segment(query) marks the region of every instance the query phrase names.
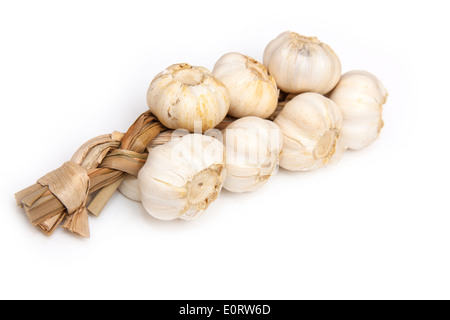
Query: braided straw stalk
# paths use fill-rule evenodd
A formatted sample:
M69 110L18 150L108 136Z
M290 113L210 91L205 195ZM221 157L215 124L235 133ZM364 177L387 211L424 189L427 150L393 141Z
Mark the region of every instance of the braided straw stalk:
M126 173L136 175L145 163L147 156L147 147L154 138L161 132L167 130L148 110L137 119L125 134L116 132L91 139L80 147L69 162L64 163L61 167L40 178L35 184L15 194L17 204L23 208L31 223L46 234L50 236L59 225L78 235L88 238L90 234L88 219L88 212L98 217L103 208L122 181Z

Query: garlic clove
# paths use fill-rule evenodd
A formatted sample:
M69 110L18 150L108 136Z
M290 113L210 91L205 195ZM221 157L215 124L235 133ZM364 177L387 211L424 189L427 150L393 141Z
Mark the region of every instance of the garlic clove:
M280 128L284 137L284 143L280 157L280 166L288 170L295 171L305 171L319 168L330 162L337 162L342 155L344 148L341 141L342 114L338 106L331 100L317 93L305 93L297 96L287 103L274 121Z
M138 177L141 190L142 203L151 216L163 220L171 220L179 218L189 220L200 216L218 196L222 188L226 175L224 160L223 145L220 141L208 136L197 134L190 134L156 147L150 152L146 163L139 173Z
M245 117L232 122L224 131L224 143L226 150L226 163L227 177L225 181L224 188L233 192L247 192L255 190L267 182L270 177L276 173L279 163L279 156L283 143L283 138L280 129L272 121L266 120L256 117Z
M192 66L188 64L176 64L171 66L156 76L150 85L147 94L147 101L151 112L156 115L161 122L167 127L171 129L185 129L193 133L196 128L196 122L200 123L200 129L204 132L213 128L223 120L229 111L230 99L228 91L224 85L218 80L214 78L211 72L205 68Z
M377 139L384 124L382 118L383 105L385 104L388 94L384 86L375 76L368 72L356 70L348 72L344 74L336 87L328 96L340 107L343 114L342 138L344 145L350 149L358 150L368 146Z
M213 69L213 75L223 83L227 88L229 92L231 101L228 114L233 117L240 118L247 116L255 116L263 118L269 117L275 110L278 100L278 91L275 80L268 72L265 66L259 62L247 56L233 52L224 55L217 61Z
M325 94L332 90L338 82L341 74L341 64L339 58L331 48L314 37L306 37L293 32L288 31L281 34L275 39L270 42L265 49L263 61L270 74L275 78L278 88L286 92L290 93L317 92L315 93Z

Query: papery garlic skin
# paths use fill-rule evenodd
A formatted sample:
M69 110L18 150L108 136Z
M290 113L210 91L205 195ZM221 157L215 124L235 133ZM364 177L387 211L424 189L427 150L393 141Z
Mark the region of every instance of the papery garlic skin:
M374 142L378 137L384 125L382 117L383 106L386 102L388 94L385 88L379 79L369 72L356 70L343 74L335 89L328 95L340 108L343 114L342 138L345 145L348 149L358 150L366 147Z
M319 168L330 162L335 162L340 159L345 149L341 137L341 129L343 120L341 111L337 105L331 100L317 93L305 93L297 96L287 103L274 121L281 128L284 138L284 143L280 157L280 166L288 170L295 171L305 171Z
M141 193L137 177L134 177L136 176L130 174L126 174L123 181L122 182L119 187L119 191L125 196L129 199L134 201L141 202Z
M158 219L165 220L171 220L179 218L189 220L200 216L217 197L222 189L226 176L223 145L220 141L212 137L199 134L190 134L152 149L144 166L140 171L138 176L141 193L142 203L149 214Z
M287 31L281 34L267 45L264 54L263 62L271 75L275 78L278 88L289 93L317 92L315 93L325 94L332 90L338 82L341 74L341 64L339 59L335 52L327 45L321 42L316 37L308 37L302 36L294 32Z
M245 117L232 122L223 132L223 136L226 153L226 163L227 177L225 181L224 188L232 192L247 192L255 190L265 184L270 177L276 173L279 163L279 157L283 142L283 136L278 126L271 121L262 119L257 117Z
M233 52L224 55L217 61L212 71L213 75L223 83L229 91L231 102L228 114L233 117L240 118L247 116L256 116L262 118L267 118L273 113L277 105L278 99L278 89L274 78L268 74L267 68L259 62L247 56Z
M195 131L196 122L201 124L201 130L204 132L213 128L223 120L229 111L230 99L228 91L224 85L218 80L214 78L211 72L205 68L192 66L188 64L176 64L171 66L156 76L150 85L147 94L147 101L150 111L167 127L171 129L185 129L191 132Z

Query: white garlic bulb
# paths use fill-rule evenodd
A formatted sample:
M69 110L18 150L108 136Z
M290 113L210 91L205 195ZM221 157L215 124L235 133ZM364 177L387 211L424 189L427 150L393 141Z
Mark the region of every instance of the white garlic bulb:
M314 37L306 37L290 31L281 34L275 39L270 42L265 49L263 61L269 72L275 78L278 88L289 93L316 92L316 93L325 94L332 90L338 82L341 74L341 64L339 58L331 48Z
M225 148L227 177L225 181L224 188L233 192L246 192L251 191L261 186L274 174L275 174L279 164L279 156L283 142L283 137L278 126L271 121L262 119L257 117L244 117L233 122L224 130L223 135Z
M223 83L227 88L229 92L231 100L230 108L228 114L233 117L240 118L247 116L256 116L262 118L267 118L273 113L277 105L278 99L278 89L274 78L268 74L266 67L257 61L247 56L233 52L224 55L217 61L213 69L213 75Z
M352 71L344 74L335 89L328 96L340 107L343 114L342 138L344 145L350 149L359 150L371 144L377 139L384 124L382 118L382 114L383 106L387 99L388 94L384 86L375 76L368 72L364 71Z
M125 196L131 200L139 202L141 201L141 193L139 185L138 180L135 176L130 174L126 174L125 177L119 187L119 191Z
M211 72L205 68L192 66L188 64L176 64L171 66L156 76L150 85L147 94L147 101L150 111L167 127L173 129L184 129L194 132L197 124L200 124L199 128L204 132L213 128L223 120L228 113L230 102L228 91L224 85L218 80L214 78Z
M218 140L212 137L199 134L190 134L152 149L144 166L140 171L138 177L143 205L150 215L161 220L170 220L179 218L189 220L200 216L218 196L222 188L226 175L224 160L223 144Z
M284 136L284 143L280 157L280 166L288 170L295 171L304 171L319 168L323 166L332 160L335 161L339 160L345 148L341 140L342 113L337 105L331 100L317 93L305 93L297 96L287 103L274 121L280 128Z

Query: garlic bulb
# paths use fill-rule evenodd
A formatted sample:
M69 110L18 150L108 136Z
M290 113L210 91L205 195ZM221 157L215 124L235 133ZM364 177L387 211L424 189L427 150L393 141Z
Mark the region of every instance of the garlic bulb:
M266 118L272 114L277 106L278 98L278 91L275 80L272 76L269 75L265 66L257 61L247 56L237 53L227 53L218 60L213 69L213 75L223 83L227 88L229 92L231 100L230 108L228 114L233 117L239 118L247 116L254 116Z
M179 218L189 220L201 215L217 197L222 188L226 175L224 161L223 144L215 138L199 134L190 134L152 149L144 166L140 171L138 177L143 205L150 215L161 220L170 220Z
M212 76L212 73L205 68L192 66L188 64L176 64L171 66L156 76L150 85L147 94L147 100L150 111L167 127L173 129L185 129L194 132L197 124L203 132L213 128L223 120L228 113L230 102L229 94L225 86L218 80Z
M365 71L352 71L344 74L335 89L328 95L340 108L343 114L342 138L344 145L350 149L359 150L371 144L377 139L384 124L382 118L382 108L386 101L388 94L382 83L376 77L370 73Z
M279 156L283 142L283 137L278 126L271 121L262 119L257 117L245 117L232 122L224 131L224 143L226 150L226 163L227 177L225 181L224 188L233 192L246 192L251 191L261 186L275 173L278 168L279 162Z
M345 148L340 138L341 134L342 118L342 114L338 106L331 100L317 93L305 93L297 96L288 102L274 121L280 128L284 136L284 143L280 157L280 166L288 170L295 171L303 171L315 169L323 166L331 160L335 161L339 160Z
M282 90L289 93L316 92L316 93L325 94L332 90L339 80L341 73L341 64L339 59L331 48L314 37L306 37L290 31L281 34L275 39L270 42L265 49L263 61L269 72L275 79L278 87Z
M139 186L138 180L135 176L130 174L126 174L124 179L120 185L119 187L119 191L125 196L131 200L139 202L141 201L140 187Z

